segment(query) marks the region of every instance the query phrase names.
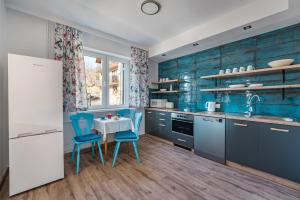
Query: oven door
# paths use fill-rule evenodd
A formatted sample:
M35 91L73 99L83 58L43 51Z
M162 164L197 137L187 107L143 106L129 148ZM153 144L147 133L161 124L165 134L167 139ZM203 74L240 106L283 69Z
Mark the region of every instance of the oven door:
M178 119L172 119L172 131L175 132L191 136L193 136L193 130L194 126L193 125L193 121L190 121Z

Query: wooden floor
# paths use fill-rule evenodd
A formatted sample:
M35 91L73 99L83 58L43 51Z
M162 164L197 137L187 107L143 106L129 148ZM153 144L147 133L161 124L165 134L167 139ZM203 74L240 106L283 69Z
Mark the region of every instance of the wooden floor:
M300 199L300 191L293 190L260 178L199 157L188 151L163 142L162 141L148 136L143 136L139 142L140 152L142 162L140 165L136 164L133 154L128 155L125 150L125 144L121 149L116 168L111 169L111 159L108 160L105 166L101 165L98 159L92 160L89 153L82 154L82 158L81 173L77 176L74 174L75 170L75 166L68 163L69 157L65 158L65 179L61 180L16 196L8 199L36 200L75 199L80 200L89 199L93 200L100 199L108 200L113 199L119 200L126 199L134 200L139 199L160 199L168 200L177 199L195 199L199 200L206 199L224 199L228 200L243 199L250 199L257 200L261 199L276 200ZM0 199L7 199L8 191L8 179L0 193ZM113 152L113 146L108 151Z

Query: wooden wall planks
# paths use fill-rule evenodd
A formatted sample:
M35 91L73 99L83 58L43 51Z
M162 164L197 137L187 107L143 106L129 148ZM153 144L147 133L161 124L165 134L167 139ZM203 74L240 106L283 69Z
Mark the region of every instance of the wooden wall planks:
M283 84L282 74L268 74L249 77L215 80L204 80L199 77L206 75L217 74L220 69L224 69L250 65L254 65L257 69L267 67L267 63L273 60L284 58L294 58L296 63L300 63L300 24L295 25L260 35L221 46L192 54L168 61L163 62L159 64L159 78L166 77L173 79L177 79L176 78L187 81L179 84L179 89L188 91L178 95L161 95L157 98L165 98L175 103L175 107L201 110L205 110L205 101L219 101L222 105L222 111L229 112L242 112L246 111L246 99L245 92L225 94L214 94L203 92L199 92L200 88L225 87L230 84L247 83L245 82L258 83L262 83L265 85ZM263 97L264 101L256 105L256 112L260 114L268 114L281 116L300 117L300 89L285 90L285 99L282 99L282 90L268 91L257 91L256 93ZM300 72L293 71L291 72L286 72L286 84L300 84Z

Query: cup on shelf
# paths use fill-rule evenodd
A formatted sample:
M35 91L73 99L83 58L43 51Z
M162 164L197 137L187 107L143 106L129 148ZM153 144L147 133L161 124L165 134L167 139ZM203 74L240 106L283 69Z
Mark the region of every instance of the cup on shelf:
M230 74L231 73L231 69L226 69L225 74Z
M165 81L168 81L169 79L170 78L165 78Z
M248 65L247 70L247 71L251 71L255 69L254 68L252 65Z
M223 70L219 70L219 75L221 75L225 74L225 71Z
M240 67L239 70L239 72L243 72L246 71L245 67Z
M163 82L167 81L166 80L166 78L163 78Z
M231 72L236 73L239 71L238 68L233 68L233 71Z
M159 82L163 82L163 78L160 78Z

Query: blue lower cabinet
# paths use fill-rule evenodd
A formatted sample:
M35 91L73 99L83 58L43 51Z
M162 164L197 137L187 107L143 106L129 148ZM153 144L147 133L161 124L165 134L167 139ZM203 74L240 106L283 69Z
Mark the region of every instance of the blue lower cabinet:
M260 123L260 133L259 156L259 162L257 168L261 170L277 176L285 178L300 183L300 127L286 126L282 125L268 124Z
M155 111L147 110L146 108L145 113L145 131L147 134L156 135L157 131L156 118L156 113Z
M245 121L237 120L226 120L226 160L234 162L243 165L251 167L256 168L258 164L258 158L259 136L259 124L254 122Z
M167 140L172 141L171 124L171 113L169 112L165 112L149 110L146 109L145 112L145 130L147 134L150 134Z
M226 120L226 160L234 162L243 165L272 174L276 176L300 183L300 127L264 123L233 120Z
M169 112L156 112L156 121L155 126L157 126L157 136L167 140L172 141L171 124L171 113Z

